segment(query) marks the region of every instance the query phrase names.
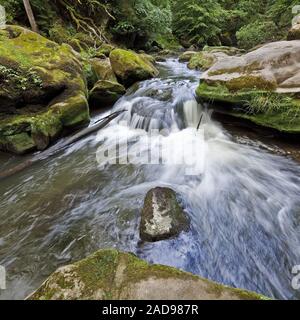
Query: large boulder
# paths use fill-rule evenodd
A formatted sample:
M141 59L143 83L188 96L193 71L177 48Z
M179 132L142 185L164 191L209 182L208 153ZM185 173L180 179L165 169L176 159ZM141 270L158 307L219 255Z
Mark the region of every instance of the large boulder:
M176 197L176 193L172 189L158 187L150 190L147 194L144 201L144 206L142 212L140 228L140 236L142 240L152 242L167 239L179 235L183 231L189 229L189 221L185 214Z
M74 264L62 267L55 272L43 283L39 289L26 299L31 300L140 300L265 300L267 298L258 294L244 290L231 288L174 268L160 265L151 265L133 255L134 254L124 253L114 250L107 249L99 251L85 259Z
M145 80L156 76L159 74L158 70L154 67L152 63L142 55L137 54L132 51L129 51L121 49L114 49L110 54L110 59L112 68L118 79L121 83L127 87L138 81Z
M94 86L92 90L90 92L89 102L91 107L109 107L113 105L120 97L126 93L126 90L123 85L120 84L114 81L104 80L99 80Z
M241 56L235 56L224 58L219 60L208 70L202 74L199 87L197 89L197 95L203 99L209 101L220 102L214 106L217 110L250 120L260 125L278 130L287 133L300 133L300 76L299 72L300 58L300 41L282 41L267 44L253 51Z
M40 35L18 26L8 26L0 31L0 150L8 151L20 154L35 149L43 150L49 145L51 141L57 138L64 128L72 128L85 123L89 121L89 113L86 84L81 64L75 52L67 45L60 45L48 40Z

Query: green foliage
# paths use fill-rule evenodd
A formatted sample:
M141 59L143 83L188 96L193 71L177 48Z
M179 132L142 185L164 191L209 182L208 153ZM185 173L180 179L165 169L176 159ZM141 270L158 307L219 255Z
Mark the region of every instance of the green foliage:
M191 43L201 46L206 44L215 45L221 44L218 39L218 35L221 31L221 26L223 21L224 11L220 3L214 0L209 0L201 3L196 0L174 0L172 8L173 14L173 29L175 34L181 39L187 40Z
M116 20L112 23L111 30L118 38L132 39L134 41L139 38L149 39L154 38L158 35L163 34L170 33L171 29L171 21L172 17L171 13L169 0L160 1L154 0L120 0L115 3L112 12Z
M206 44L215 45L219 42L226 45L236 45L237 41L244 48L250 48L259 44L272 40L277 40L285 38L290 27L293 16L292 11L292 7L300 3L296 0L210 0L206 1L192 0L172 0L173 22L174 33L184 42L188 44L195 44L201 47Z
M265 21L263 20L261 21L258 20L241 28L237 33L237 38L239 47L246 49L250 49L254 47L259 44L262 44L269 41L274 41L281 37L278 36L278 29L274 22L270 21Z
M31 70L30 69L26 71L22 70L9 68L3 65L0 65L0 81L1 87L6 87L4 86L13 84L16 89L19 89L24 91L34 86L42 87L42 81L41 79L35 71Z

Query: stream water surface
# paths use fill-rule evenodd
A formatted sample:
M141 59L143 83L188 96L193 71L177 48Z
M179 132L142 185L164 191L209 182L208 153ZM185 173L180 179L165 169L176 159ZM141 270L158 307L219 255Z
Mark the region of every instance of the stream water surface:
M0 291L0 299L22 299L34 290L58 267L81 259L101 248L116 248L134 253L150 262L174 266L225 284L258 292L274 298L300 299L300 292L292 289L292 268L300 263L300 164L287 157L276 154L251 140L237 139L196 102L194 94L200 75L173 58L159 64L161 77L135 84L114 106L113 111L127 110L104 129L75 143L67 149L0 182L0 264L7 268L7 289ZM146 192L155 186L167 186L175 190L191 221L191 228L177 238L153 243L141 243L139 239L140 214ZM1 154L0 160L2 171L21 162L25 159ZM94 122L105 114L101 114L92 118ZM152 158L161 160L156 165ZM119 149L114 153L117 140Z

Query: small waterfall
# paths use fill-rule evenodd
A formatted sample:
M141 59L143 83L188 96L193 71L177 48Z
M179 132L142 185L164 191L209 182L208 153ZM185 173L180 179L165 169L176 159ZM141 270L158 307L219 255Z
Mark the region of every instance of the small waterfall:
M196 100L190 100L185 102L184 103L183 107L185 122L187 127L192 127L197 128L198 125L202 115L203 114L201 106L198 104Z

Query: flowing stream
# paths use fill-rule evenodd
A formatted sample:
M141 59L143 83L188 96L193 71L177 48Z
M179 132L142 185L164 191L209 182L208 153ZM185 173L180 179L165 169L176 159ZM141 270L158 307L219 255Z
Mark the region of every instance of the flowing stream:
M0 299L22 299L34 290L58 267L81 259L101 248L113 247L134 253L150 262L174 266L225 284L258 292L274 298L299 299L300 293L292 288L292 267L300 264L300 165L289 158L269 152L254 144L238 142L193 98L200 74L174 59L170 59L160 65L160 77L134 85L115 105L113 110L128 110L104 129L74 144L60 153L0 182L0 264L7 268L7 289L0 291ZM147 190L157 186L167 186L175 190L191 221L191 228L177 238L153 243L141 243L139 239L140 213ZM0 155L2 169L8 168L24 159ZM94 122L104 114L93 117Z

